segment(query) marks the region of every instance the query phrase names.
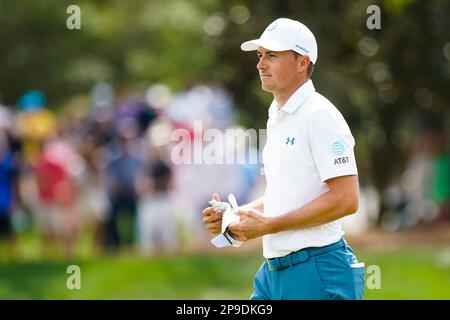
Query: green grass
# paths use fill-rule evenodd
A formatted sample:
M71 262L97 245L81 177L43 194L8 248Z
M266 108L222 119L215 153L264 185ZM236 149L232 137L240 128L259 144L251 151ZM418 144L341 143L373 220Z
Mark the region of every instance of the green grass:
M450 248L434 248L430 247L417 249L411 248L385 252L375 251L367 251L359 250L358 257L360 261L365 261L366 267L371 264L379 266L381 271L381 289L368 289L366 285L365 299L450 299ZM366 273L366 281L371 275Z
M125 257L111 257L71 262L80 266L81 274L81 290L67 290L66 281L70 275L65 272L70 263L56 262L7 263L0 266L0 299L175 299L247 299L251 293L252 275L257 269L259 264L258 257L254 256L247 257L243 256L182 256L178 257L139 258ZM236 273L227 272L232 270Z
M33 260L13 263L9 262L0 264L0 299L248 299L251 293L253 276L262 261L260 252L245 255L240 254L202 255L187 254L176 256L141 258L131 255L110 256L98 258L84 258L70 262L59 261L47 262ZM450 299L450 250L443 248L425 249L406 249L384 252L354 248L359 260L366 262L366 267L370 265L379 265L381 272L381 289L366 289L365 299ZM81 270L81 290L69 290L66 286L66 280L70 275L65 272L70 263L78 265Z

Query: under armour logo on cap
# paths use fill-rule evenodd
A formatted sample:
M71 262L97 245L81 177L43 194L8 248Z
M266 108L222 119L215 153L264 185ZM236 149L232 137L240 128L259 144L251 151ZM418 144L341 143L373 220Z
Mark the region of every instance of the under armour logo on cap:
M274 30L277 26L277 24L278 26L277 21L272 22L268 27L267 27L265 31L270 31Z

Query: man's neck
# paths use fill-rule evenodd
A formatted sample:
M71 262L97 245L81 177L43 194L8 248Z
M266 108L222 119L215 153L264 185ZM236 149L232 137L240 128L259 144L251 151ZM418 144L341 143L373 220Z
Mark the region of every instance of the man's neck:
M305 79L297 85L292 87L291 89L284 92L279 93L275 93L273 94L274 98L277 103L278 110L279 109L281 109L286 103L289 99L300 87L306 83L309 79Z

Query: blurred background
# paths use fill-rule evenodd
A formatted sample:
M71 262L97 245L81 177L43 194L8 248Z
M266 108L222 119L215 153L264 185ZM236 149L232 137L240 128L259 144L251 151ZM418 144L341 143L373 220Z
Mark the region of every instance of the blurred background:
M315 33L320 54L312 78L317 91L329 98L343 113L355 137L361 196L360 212L344 219L347 239L366 266L377 265L381 272L381 288L366 288L366 299L450 299L450 71L450 2L435 0L337 1L213 0L189 1L174 0L124 1L0 0L0 299L249 299L253 277L263 260L260 240L249 241L239 249L214 249L201 222L201 213L214 191L224 198L232 191L240 204L262 195L265 186L260 161L231 164L175 163L172 156L179 146L192 150L208 128L224 134L228 128L243 137L247 129L264 130L272 96L261 89L256 67L257 55L240 51L241 42L259 37L268 24L280 16L302 21ZM265 138L259 136L243 146L223 150L224 154L260 152ZM68 265L79 265L81 272L81 290L69 290L66 285ZM366 13L370 5L380 6L380 29L369 30L366 24L373 12ZM74 12L66 9L74 4L80 8L80 30L66 27ZM184 132L185 140L174 140L173 132Z

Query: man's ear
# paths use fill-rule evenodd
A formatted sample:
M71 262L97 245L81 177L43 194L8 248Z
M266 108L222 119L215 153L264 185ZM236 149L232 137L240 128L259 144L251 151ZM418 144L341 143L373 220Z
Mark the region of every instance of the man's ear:
M307 69L310 63L310 57L308 56L304 56L302 62L302 66L303 66Z
M307 72L308 67L310 62L310 60L309 56L300 56L298 67L299 72Z

